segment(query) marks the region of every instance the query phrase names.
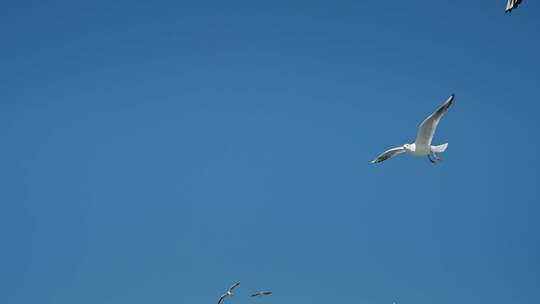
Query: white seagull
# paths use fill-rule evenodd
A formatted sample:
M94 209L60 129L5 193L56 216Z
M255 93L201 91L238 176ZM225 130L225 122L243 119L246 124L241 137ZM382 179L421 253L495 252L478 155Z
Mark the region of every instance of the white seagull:
M412 156L427 156L432 163L435 163L441 159L437 154L445 151L448 147L448 143L436 146L431 145L433 136L440 120L452 103L454 98L454 93L446 101L443 105L427 118L423 121L418 130L418 131L415 143L410 144L406 144L400 147L393 148L386 151L380 155L370 163L379 163L396 155L405 152ZM434 155L434 160L429 156Z
M218 304L222 304L220 303L227 297L233 296L233 289L240 285L240 281L229 288L226 293L221 296L218 302Z
M509 12L513 10L511 9L517 8L522 1L523 0L507 0L507 4L505 12Z
M258 292L257 292L251 295L251 297L255 297L266 296L270 295L273 293L270 291L260 291Z

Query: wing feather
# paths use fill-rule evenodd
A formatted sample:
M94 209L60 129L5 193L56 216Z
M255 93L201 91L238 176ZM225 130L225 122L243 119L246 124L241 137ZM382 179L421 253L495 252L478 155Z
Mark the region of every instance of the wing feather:
M505 12L509 12L518 7L522 0L508 0Z
M388 150L379 155L375 160L371 161L371 163L379 163L392 157L398 154L405 152L405 149L402 147L397 147Z
M417 147L420 146L426 146L424 145L430 146L432 142L433 136L435 132L439 122L444 114L448 109L451 105L455 96L453 93L445 102L442 106L437 109L436 111L423 121L419 127L415 143Z
M513 6L513 0L508 0L507 3L505 11L507 12L511 11L511 10Z
M252 294L251 297L265 296L270 295L273 293L270 291L259 291L259 292Z
M237 282L237 283L230 287L229 290L231 293L233 290L233 289L240 285L240 282Z
M218 304L222 304L221 303L223 300L227 295L228 294L225 294L221 296L218 302Z

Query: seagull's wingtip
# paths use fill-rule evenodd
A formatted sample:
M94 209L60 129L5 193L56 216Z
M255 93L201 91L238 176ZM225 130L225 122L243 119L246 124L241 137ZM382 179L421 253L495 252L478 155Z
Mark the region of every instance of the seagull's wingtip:
M443 105L443 107L447 108L451 106L455 97L455 94L451 94L448 98Z

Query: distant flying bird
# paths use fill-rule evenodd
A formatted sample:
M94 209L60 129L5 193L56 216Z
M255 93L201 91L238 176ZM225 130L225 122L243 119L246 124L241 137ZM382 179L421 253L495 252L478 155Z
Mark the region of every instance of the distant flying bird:
M451 105L455 96L452 94L440 108L423 121L418 130L418 131L415 143L410 144L406 144L400 147L393 148L384 152L370 163L379 163L396 155L405 152L412 156L427 156L432 163L435 163L441 159L437 154L445 151L448 146L448 143L436 146L431 145L433 136L436 130L438 124L441 118ZM433 155L434 159L429 156Z
M511 9L517 8L522 1L523 0L507 0L507 4L505 12L509 12L513 10Z
M270 291L259 291L259 292L252 294L251 297L258 297L271 295L273 293Z
M226 293L221 296L218 302L218 304L222 304L221 303L226 297L230 297L234 295L233 292L234 288L235 288L240 285L240 281L229 288L226 292Z

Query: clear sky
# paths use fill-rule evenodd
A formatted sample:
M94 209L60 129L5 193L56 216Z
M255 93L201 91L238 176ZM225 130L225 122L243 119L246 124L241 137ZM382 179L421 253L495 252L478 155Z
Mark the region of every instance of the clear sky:
M234 281L242 282L230 304L317 304L340 303L373 304L538 303L540 275L539 201L540 3L528 0L510 14L504 14L506 1L291 1L97 1L7 1L0 11L0 184L0 241L0 302L7 304L213 304ZM440 164L433 165L426 159L402 155L375 166L368 162L388 148L414 141L417 125L455 92L456 100L440 124L434 143L451 143ZM274 291L274 296L254 301L247 296L260 288Z

